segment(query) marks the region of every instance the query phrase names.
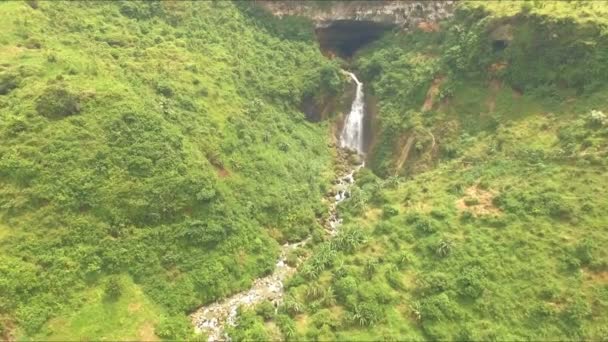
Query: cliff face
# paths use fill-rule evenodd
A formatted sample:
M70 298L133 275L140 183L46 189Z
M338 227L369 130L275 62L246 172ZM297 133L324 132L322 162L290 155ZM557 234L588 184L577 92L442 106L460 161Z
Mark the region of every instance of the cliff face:
M447 1L354 1L336 2L314 1L260 1L259 4L277 16L295 15L307 17L314 21L318 27L325 27L337 21L365 21L398 26L406 29L422 22L435 22L450 17L457 1L451 0Z

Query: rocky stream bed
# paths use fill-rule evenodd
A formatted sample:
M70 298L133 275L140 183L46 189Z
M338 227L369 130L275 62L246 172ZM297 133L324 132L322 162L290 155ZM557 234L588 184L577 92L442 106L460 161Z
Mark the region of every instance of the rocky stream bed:
M261 302L267 300L278 306L282 301L284 294L284 281L290 276L296 272L296 268L287 264L286 259L289 251L305 245L310 240L308 239L296 243L286 244L281 247L281 252L274 271L271 275L256 279L250 289L233 295L225 299L200 308L192 314L191 318L197 333L206 332L209 341L230 340L224 331L226 325L235 326L237 315L237 310L240 306L247 307L252 307ZM350 196L350 188L354 182L354 175L364 164L358 164L348 173L338 178L330 193L333 197L329 207L329 214L324 226L328 235L335 236L342 221L337 212L337 205Z

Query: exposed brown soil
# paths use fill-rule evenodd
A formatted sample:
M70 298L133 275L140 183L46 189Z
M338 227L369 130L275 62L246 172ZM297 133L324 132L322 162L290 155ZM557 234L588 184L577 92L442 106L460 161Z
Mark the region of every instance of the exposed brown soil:
M146 322L139 328L138 333L138 339L141 341L159 341L159 338L155 335L154 328L153 324L150 322Z
M498 62L490 65L489 70L490 73L495 73L504 69L508 66L508 63L506 62Z
M423 22L425 21L418 23L417 28L423 31L424 32L439 32L440 30L440 26L435 22Z
M397 161L395 171L395 175L398 175L408 158L410 154L411 148L412 147L415 140L415 137L412 133L407 139L404 146L401 151L400 157ZM398 146L403 146L403 140L402 138Z
M436 101L436 99L439 94L439 89L441 85L444 81L446 77L440 76L442 77L436 77L433 81L426 95L425 101L421 109L423 112L431 110Z
M523 91L517 89L513 89L513 98L516 99L521 97L522 95L523 97Z
M224 168L219 168L218 167L217 172L218 177L223 178L229 177L230 175L229 171Z
M487 101L488 112L492 114L495 110L496 104L496 97L502 86L501 82L500 81L496 79L492 79L490 82L490 95Z
M583 269L584 279L598 284L608 284L608 271L595 271L587 269Z
M13 342L15 341L15 337L13 334L14 328L13 324L9 321L1 320L3 321L0 321L4 326L4 330L3 331L0 335L0 340L3 341L9 342Z
M135 303L131 303L128 305L128 309L129 313L134 313L138 311L141 307L141 303L137 303L133 302Z
M501 211L493 205L493 199L496 195L494 192L482 189L475 185L465 190L465 196L456 201L456 207L461 212L468 211L477 216L482 215L500 215Z

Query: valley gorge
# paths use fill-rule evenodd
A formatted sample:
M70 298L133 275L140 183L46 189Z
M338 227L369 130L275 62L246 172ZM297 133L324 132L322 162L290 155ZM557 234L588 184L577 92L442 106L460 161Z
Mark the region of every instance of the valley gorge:
M604 341L608 335L608 201L608 82L608 4L603 1L449 1L167 1L58 1L30 0L0 2L0 261L0 339L4 341L379 341Z

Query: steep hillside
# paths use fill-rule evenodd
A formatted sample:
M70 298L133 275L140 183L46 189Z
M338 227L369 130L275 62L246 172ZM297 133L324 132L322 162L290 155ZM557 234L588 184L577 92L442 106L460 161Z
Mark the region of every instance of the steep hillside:
M417 10L415 3L375 2L274 3L209 1L106 1L90 2L26 0L0 3L0 200L0 337L9 340L198 340L188 315L205 304L247 293L255 279L271 278L279 268L287 278L271 279L274 293L238 310L236 325L226 324L231 340L607 340L608 332L608 136L608 5L601 1L484 1L429 2ZM371 148L353 186L351 174L337 176L348 164L333 144L343 117L332 112L358 93L340 65L362 81L372 120ZM308 17L274 17L266 8L281 16L291 11Z
M277 315L267 315L261 306L254 312L244 312L233 335L237 340L275 335L274 322L285 337L295 340L605 340L608 336L608 203L606 199L608 172L608 32L605 25L605 2L468 2L460 4L454 18L447 22L422 24L415 33L390 33L358 54L353 63L378 104L379 129L369 162L371 169L359 173L353 195L339 206L346 222L339 235L316 248L311 257L289 284L289 295Z
M313 39L311 24L301 20L252 17L249 6L224 2L77 2L16 1L0 3L3 28L0 34L0 330L4 338L67 339L140 339L188 337L192 329L185 315L196 307L248 286L253 278L272 270L280 242L299 239L321 229L315 218L327 212L320 200L333 173L327 125L307 123L298 108L303 98L340 91L342 82L337 65L323 58Z

